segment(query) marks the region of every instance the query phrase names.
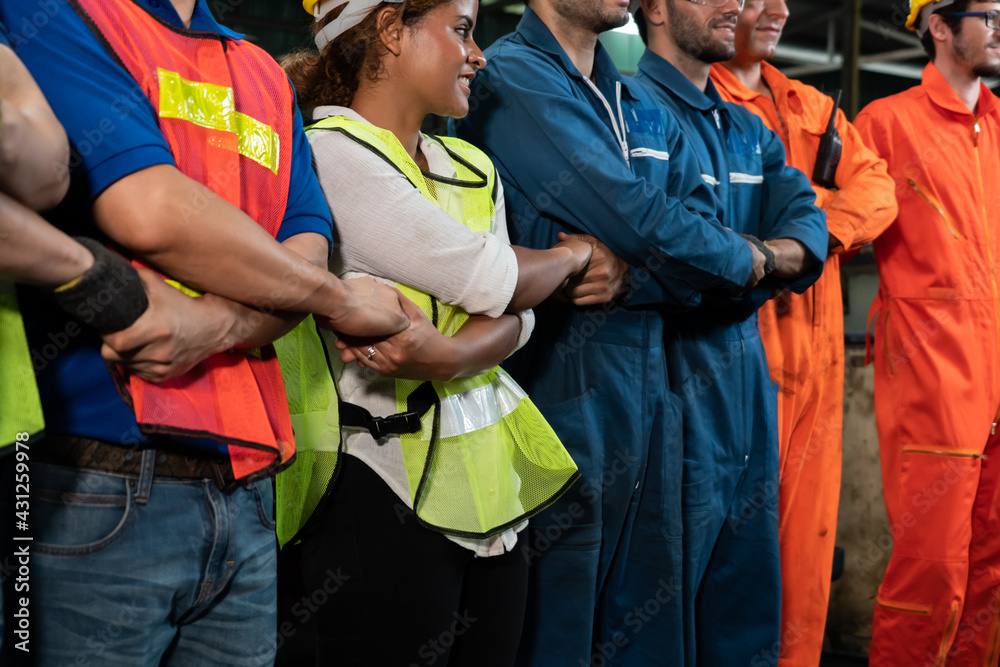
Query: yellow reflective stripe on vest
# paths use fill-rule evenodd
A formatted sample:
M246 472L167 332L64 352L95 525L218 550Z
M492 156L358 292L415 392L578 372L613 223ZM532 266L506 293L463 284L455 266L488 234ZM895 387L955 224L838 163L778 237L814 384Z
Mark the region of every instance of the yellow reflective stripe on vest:
M270 126L242 113L236 113L239 142L239 153L265 167L277 175L279 158L279 136Z
M237 135L236 150L242 155L277 174L279 163L279 137L272 127L235 110L235 95L232 88L203 82L195 82L184 79L174 72L159 69L160 106L158 115L162 118L170 118L187 121L200 126Z
M527 395L504 371L498 369L497 374L491 383L462 393L440 397L440 438L447 438L468 434L494 425L515 411Z

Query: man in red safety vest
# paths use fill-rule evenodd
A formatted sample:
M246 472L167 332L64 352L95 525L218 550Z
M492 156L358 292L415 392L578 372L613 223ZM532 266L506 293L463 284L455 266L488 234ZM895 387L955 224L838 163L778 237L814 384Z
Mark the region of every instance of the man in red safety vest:
M1 0L0 16L10 30L10 41L47 96L71 140L71 185L65 202L48 217L61 228L101 238L139 268L148 286L167 279L173 298L156 304L177 314L171 325L152 332L134 327L101 341L78 327L71 331L51 307L25 298L24 317L47 425L45 445L32 450L32 569L33 654L42 663L272 665L276 638L276 571L271 476L292 461L294 446L281 377L270 342L311 312L326 326L355 335L388 335L408 325L395 291L370 281L340 281L326 270L333 224L316 179L290 82L272 58L217 23L204 0L54 0L33 5ZM107 308L116 290L112 280L105 292L76 304L75 314L84 321ZM130 364L137 352L144 363Z

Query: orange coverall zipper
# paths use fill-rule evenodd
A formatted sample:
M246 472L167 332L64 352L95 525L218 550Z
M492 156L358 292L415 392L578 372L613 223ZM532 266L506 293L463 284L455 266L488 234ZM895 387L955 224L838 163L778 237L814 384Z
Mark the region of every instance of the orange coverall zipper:
M951 223L941 208L919 186L914 179L910 178L907 180L912 189L926 201L935 209L942 219L955 239L960 239L962 238L958 231Z
M978 144L980 127L977 119L974 124L973 131L973 142L980 199L982 206L982 217L987 245L987 254L990 270L991 282L994 301L994 308L995 326L997 331L998 343L1000 343L1000 295L998 291L993 255L992 241L989 230L988 213L986 206L986 196L982 172L982 167ZM990 436L995 435L997 426L1000 421L1000 404L998 408L991 426Z

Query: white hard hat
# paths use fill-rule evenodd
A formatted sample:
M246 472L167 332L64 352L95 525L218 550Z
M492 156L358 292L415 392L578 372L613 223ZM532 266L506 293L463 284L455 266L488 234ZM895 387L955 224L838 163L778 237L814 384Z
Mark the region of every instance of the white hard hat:
M303 6L305 10L314 16L318 23L327 13L343 5L347 5L338 17L332 21L316 34L315 41L320 52L337 37L363 21L373 9L383 2L401 3L405 0L303 0Z
M910 13L905 25L905 28L916 31L921 38L928 28L929 18L931 14L944 7L953 4L954 0L910 0Z

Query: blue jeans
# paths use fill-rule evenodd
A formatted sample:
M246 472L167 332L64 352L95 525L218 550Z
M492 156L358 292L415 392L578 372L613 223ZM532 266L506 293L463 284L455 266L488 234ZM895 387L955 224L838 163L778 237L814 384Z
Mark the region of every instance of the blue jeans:
M32 466L32 514L36 537L32 550L32 604L38 615L37 637L32 636L34 659L46 667L177 665L249 666L274 664L276 636L276 552L270 479L224 494L212 480L180 480L105 473L37 463Z

